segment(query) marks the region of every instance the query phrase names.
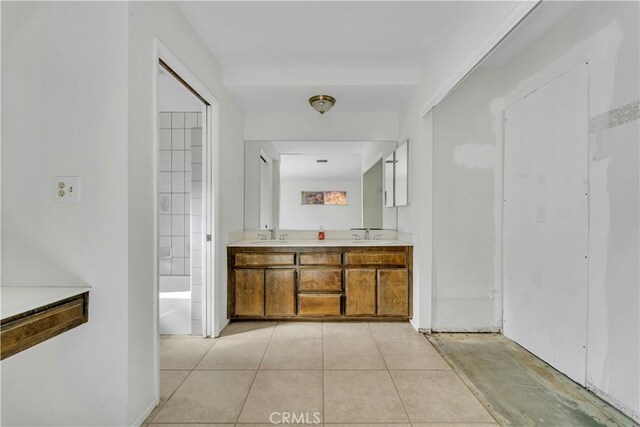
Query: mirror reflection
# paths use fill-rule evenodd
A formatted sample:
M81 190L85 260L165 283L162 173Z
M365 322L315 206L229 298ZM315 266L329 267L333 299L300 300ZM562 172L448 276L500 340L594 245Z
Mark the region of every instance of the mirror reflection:
M395 151L397 142L351 141L245 141L245 229L252 230L278 228L288 230L315 230L321 227L328 230L344 230L360 228L396 228L395 210L385 207L385 182L393 179L393 172L385 171L385 159Z

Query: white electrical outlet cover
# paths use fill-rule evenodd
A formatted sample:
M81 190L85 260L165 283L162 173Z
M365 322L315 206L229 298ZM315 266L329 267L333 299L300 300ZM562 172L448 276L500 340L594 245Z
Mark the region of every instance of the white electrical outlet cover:
M80 203L80 176L56 176L54 179L54 193L56 202L61 203Z

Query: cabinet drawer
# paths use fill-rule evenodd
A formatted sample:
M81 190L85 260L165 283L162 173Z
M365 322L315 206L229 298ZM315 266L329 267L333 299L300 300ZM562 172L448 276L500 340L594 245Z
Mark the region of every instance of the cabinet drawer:
M310 268L308 269L300 269L300 281L299 290L308 292L321 291L338 292L342 290L342 269L317 268Z
M282 266L295 265L295 253L273 254L263 254L241 253L235 254L235 266L242 266L246 267L255 266Z
M385 266L389 265L398 266L405 266L407 263L407 257L405 252L386 252L370 253L367 252L363 253L345 253L345 263L348 265L381 265Z
M300 254L300 265L342 265L342 256L340 253L328 254L314 254L312 253L306 254L302 253L304 254Z
M87 302L88 294L86 294L47 308L39 313L31 314L3 323L1 329L1 339L2 343L0 359L4 359L82 324L88 322L88 311Z
M339 316L341 311L340 309L341 295L337 294L298 294L299 304L299 314L302 316Z

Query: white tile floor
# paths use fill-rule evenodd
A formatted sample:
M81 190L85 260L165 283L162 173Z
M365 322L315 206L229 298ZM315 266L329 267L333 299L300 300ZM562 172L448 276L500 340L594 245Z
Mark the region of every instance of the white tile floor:
M321 420L316 425L334 426L375 426L380 427L403 426L496 426L495 421L423 335L419 334L407 323L269 322L242 322L229 325L219 339L206 339L190 336L162 336L160 345L161 361L161 402L145 422L152 426L191 424L226 426L269 426L282 421L286 413L304 417L302 424Z

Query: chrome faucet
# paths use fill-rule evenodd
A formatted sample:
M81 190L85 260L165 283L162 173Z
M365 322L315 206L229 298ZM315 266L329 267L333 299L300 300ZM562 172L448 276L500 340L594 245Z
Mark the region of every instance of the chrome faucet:
M369 240L370 238L370 230L368 227L365 231L364 238L364 240Z
M270 239L272 240L276 240L276 228L266 230L270 232Z

